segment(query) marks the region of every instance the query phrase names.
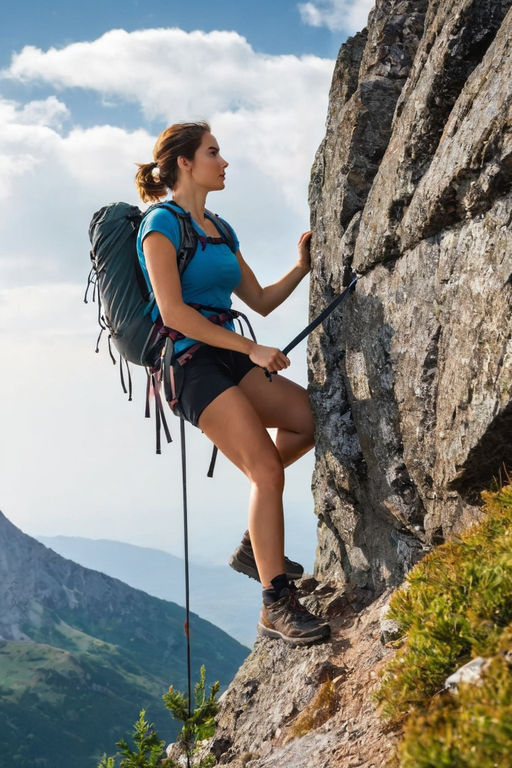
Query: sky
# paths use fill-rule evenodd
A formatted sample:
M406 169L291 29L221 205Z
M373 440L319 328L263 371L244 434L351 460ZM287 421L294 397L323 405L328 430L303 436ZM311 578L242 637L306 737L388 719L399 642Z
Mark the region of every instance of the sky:
M134 370L134 401L127 402L104 343L96 355L96 305L82 303L89 263L88 225L94 211L116 199L138 204L133 179L136 162L149 162L157 133L174 121L207 119L229 164L225 190L208 196L207 206L229 220L238 234L243 254L263 284L276 280L294 264L298 236L310 226L306 191L315 154L324 134L328 94L336 56L342 41L364 27L372 4L369 0L261 0L257 3L232 0L142 3L138 0L71 3L67 0L42 3L21 0L3 9L0 45L0 349L3 363L0 381L0 510L29 535L64 535L114 539L182 554L181 486L178 420L168 414L174 443L154 455L154 424L144 419L145 371ZM199 431L187 425L190 549L194 559L223 563L246 528L248 481L221 456L213 480L206 477L211 445ZM288 553L312 569L316 543L316 524L310 487L313 462L312 453L287 470L285 501ZM306 278L288 301L263 320L249 312L260 342L283 347L308 321L308 282ZM287 375L305 385L307 381L304 343L293 352Z

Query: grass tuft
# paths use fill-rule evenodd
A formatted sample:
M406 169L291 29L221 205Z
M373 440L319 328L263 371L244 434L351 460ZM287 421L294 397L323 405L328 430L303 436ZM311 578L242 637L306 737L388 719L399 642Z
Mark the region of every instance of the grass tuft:
M492 659L483 674L481 684L460 684L457 696L447 693L434 699L426 714L419 714L410 719L405 729L404 739L401 749L401 768L495 768L510 768L512 757L512 675L508 665L503 657L497 656Z
M471 768L500 768L512 765L512 674L503 653L512 649L512 484L495 491L483 494L486 516L483 521L457 540L441 545L413 569L407 577L407 588L398 590L392 599L388 617L398 622L403 629L402 646L387 667L377 697L383 716L395 723L404 723L404 739L401 750L402 768L440 768L454 765ZM463 685L456 696L443 692L446 677L476 655L490 658L481 685Z

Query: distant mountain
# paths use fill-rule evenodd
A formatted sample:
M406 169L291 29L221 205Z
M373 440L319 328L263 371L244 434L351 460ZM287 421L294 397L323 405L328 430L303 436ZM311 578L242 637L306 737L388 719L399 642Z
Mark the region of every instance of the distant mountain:
M3 765L27 768L94 768L103 752L112 752L116 741L130 730L142 706L163 737L172 740L177 730L161 702L161 696L171 684L186 691L185 640L183 627L185 616L183 608L127 586L120 581L67 560L20 531L0 511L0 723L0 753ZM249 650L211 624L192 614L191 623L193 677L197 679L199 667L205 663L208 681L219 680L223 686L228 684Z
M120 579L131 586L145 591L152 595L184 605L184 560L162 551L104 539L96 540L77 537L56 536L37 538L58 553L86 567L94 569ZM257 582L235 572L227 566L207 566L191 562L190 572L191 606L196 613L223 629L245 645L252 646L256 636L256 630L261 601L261 587Z

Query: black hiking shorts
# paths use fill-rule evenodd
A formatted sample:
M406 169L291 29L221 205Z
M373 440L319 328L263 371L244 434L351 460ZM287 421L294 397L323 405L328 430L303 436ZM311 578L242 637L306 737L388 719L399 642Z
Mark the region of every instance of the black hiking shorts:
M196 426L203 410L219 395L227 389L238 384L247 373L256 366L250 359L248 355L238 352L206 345L202 345L184 365L180 366L179 362L175 362L173 366L178 404L177 413L182 415L187 421Z

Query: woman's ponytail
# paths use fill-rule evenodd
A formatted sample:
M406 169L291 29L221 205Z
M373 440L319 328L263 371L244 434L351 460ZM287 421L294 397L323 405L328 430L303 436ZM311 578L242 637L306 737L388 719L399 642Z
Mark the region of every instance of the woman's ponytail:
M135 177L135 181L140 198L145 202L156 201L166 196L168 191L174 188L178 180L178 157L182 156L192 161L195 153L201 144L204 133L210 132L210 125L204 121L196 123L181 123L172 125L163 131L158 137L153 150L154 161L150 163L138 164L138 170Z
M167 186L160 178L157 162L143 164L138 164L138 170L135 177L135 181L138 193L143 202L157 201L167 195Z

